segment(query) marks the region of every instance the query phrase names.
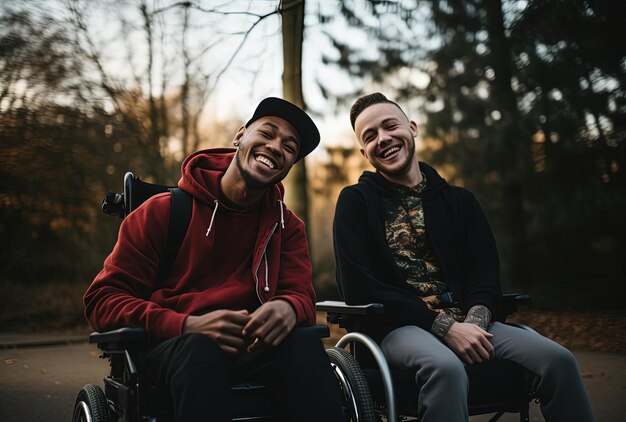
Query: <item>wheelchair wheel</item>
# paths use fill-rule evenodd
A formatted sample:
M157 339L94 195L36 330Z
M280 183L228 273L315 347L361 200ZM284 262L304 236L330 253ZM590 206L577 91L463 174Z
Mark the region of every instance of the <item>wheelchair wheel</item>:
M343 398L346 417L346 421L351 422L376 422L377 420L373 400L365 377L359 365L353 356L342 348L333 347L325 350L331 362L331 367L339 383Z
M110 422L109 414L106 396L100 387L94 384L86 384L80 391L77 397L73 414L72 422Z

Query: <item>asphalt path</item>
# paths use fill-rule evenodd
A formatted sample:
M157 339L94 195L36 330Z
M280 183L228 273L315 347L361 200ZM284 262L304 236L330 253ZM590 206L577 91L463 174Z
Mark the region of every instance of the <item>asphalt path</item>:
M74 402L78 392L83 385L90 383L102 385L102 378L107 375L108 367L107 361L99 359L99 353L96 347L85 343L50 346L26 347L0 349L0 420L6 422L20 422L47 421L52 422L71 421ZM581 368L582 375L589 392L598 421L617 422L626 421L626 355L589 352L575 352ZM537 404L532 403L531 408L531 421L543 421ZM517 415L506 415L500 420L506 422L520 420ZM487 417L471 417L472 422L488 421Z
M609 353L574 351L575 356L579 364L582 377L590 397L597 422L626 422L626 355ZM533 402L530 406L530 421L544 421L539 409L539 405ZM519 422L519 414L506 414L498 421L507 422ZM486 422L490 418L483 416L470 417L471 422Z
M92 383L102 385L102 379L107 375L108 365L106 360L99 359L99 354L95 345L85 343L57 346L37 347L6 349L0 350L0 420L7 422L23 422L48 421L52 422L71 421L74 402L79 391L85 384Z

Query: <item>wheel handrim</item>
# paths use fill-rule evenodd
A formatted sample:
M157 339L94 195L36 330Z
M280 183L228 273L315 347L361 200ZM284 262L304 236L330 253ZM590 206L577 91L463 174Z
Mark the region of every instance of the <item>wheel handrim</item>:
M88 406L84 401L81 401L76 404L73 418L73 422L92 422L91 413Z
M336 376L340 382L345 400L351 402L351 406L348 410L352 418L353 416L353 421L358 422L360 418L359 419L358 407L356 401L356 399L349 381L347 379L337 365L331 362L331 367Z

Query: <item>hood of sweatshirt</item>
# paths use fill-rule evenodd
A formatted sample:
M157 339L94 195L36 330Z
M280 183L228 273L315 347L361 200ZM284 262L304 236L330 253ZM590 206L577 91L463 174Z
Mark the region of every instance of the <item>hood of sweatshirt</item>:
M246 212L248 209L238 209L230 207L223 200L224 196L221 192L220 185L221 179L234 157L237 150L230 148L217 148L197 151L185 159L182 165L182 176L178 184L179 187L191 195L197 200L213 209L211 220L205 235L209 236L219 208L221 212L233 213ZM278 183L269 187L260 204L255 204L254 206L260 205L263 209L268 210L272 215L274 210L277 219L284 229L285 210L283 201L284 191L283 183Z
M383 196L396 196L400 193L394 188L394 184L386 179L380 172L375 172L365 171L359 179L359 182L369 186L377 191ZM427 181L423 196L426 197L434 195L448 186L447 181L440 176L434 168L423 162L419 162L420 169L425 176Z
M213 149L201 150L194 153L186 158L182 165L182 176L178 184L179 187L187 192L201 202L211 205L217 200L219 201L219 206L234 212L240 211L226 206L220 199L220 183L221 179L234 157L236 150L231 148L215 148ZM281 182L270 187L264 200L269 204L276 204L283 199L284 188Z

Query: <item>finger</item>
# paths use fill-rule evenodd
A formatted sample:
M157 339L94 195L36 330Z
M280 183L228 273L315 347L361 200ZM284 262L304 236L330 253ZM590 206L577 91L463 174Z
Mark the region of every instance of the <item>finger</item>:
M483 359L478 351L471 349L473 350L469 353L471 357L473 365L474 364L483 363Z
M235 354L239 352L239 348L237 348L225 345L218 344L218 347L224 351L230 354Z
M267 344L271 344L276 337L278 337L283 329L281 324L276 321L271 322L267 320L264 325L255 331L254 337L260 338L263 342Z
M489 356L488 360L492 359L494 355L494 350L493 346L489 341L487 338L483 337L481 339L480 337L481 344L487 352Z
M265 344L273 345L275 340L281 335L282 331L277 325L271 326L268 325L263 331L265 331L258 336Z
M262 349L264 345L264 343L257 338L247 349L248 352L251 352Z
M265 334L261 337L265 343L270 344L275 346L279 344L291 331L290 325L288 322L281 319L274 322L270 322L266 323L267 330L266 330Z
M219 344L223 344L235 347L240 347L244 345L245 339L241 337L224 332L220 332L215 335L214 340Z
M478 344L474 349L477 354L478 354L480 358L479 362L485 362L489 360L490 358L490 354L489 352L482 344Z
M245 326L249 322L251 318L247 310L241 310L239 311L225 311L224 315L225 319L241 326Z
M273 307L266 303L256 310L251 316L251 318L242 331L244 335L250 334L254 337L258 337L263 335L268 331L263 327L268 324L272 326L275 319L275 314L273 311Z
M218 332L223 333L228 333L234 335L238 337L243 337L241 333L242 331L242 325L230 322L231 321L221 321L223 322L216 327L216 328Z
M493 334L490 333L480 327L476 326L476 327L479 331L481 333L486 337L489 338L493 337Z
M474 362L468 353L464 352L463 352L459 354L461 355L460 356L463 361L468 364L473 364Z
M261 326L262 326L266 318L265 309L265 305L263 305L254 311L250 316L249 320L243 328L242 332L244 336L254 332Z
M245 335L250 335L253 337L258 337L258 331L264 326L265 320L257 316L253 316L242 329L242 335L247 336Z
M285 338L286 338L289 333L287 330L282 330L277 337L271 342L272 346L276 347L280 345Z

